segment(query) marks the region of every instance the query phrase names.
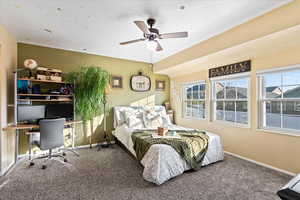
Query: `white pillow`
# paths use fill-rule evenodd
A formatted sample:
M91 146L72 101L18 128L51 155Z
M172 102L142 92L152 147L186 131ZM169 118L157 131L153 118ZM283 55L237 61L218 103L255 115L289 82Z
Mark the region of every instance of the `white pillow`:
M137 128L135 129L145 128L144 122L143 119L143 115L140 111L136 110L127 110L125 111L124 112L124 116L126 121L126 125L127 124L129 128Z
M147 118L147 116L148 115L144 114L144 120L146 128L157 129L159 127L166 127L166 123L165 125L162 118L160 115L157 115L151 118L148 118L149 116L149 114Z
M153 107L149 109L144 109L144 117L146 117L146 119L150 119L154 118L161 115L159 114L161 113L156 112Z
M157 117L161 117L160 118L155 120L158 121L156 120L162 121L160 127L167 127L172 124L169 117L166 113L165 108L161 106L145 106L144 109L144 120L146 128L152 128L151 126L152 122L150 121ZM156 126L155 124L154 129Z
M121 111L115 111L115 115L113 116L115 116L114 121L115 119L115 128L121 125L125 122L124 115Z
M125 111L131 111L140 110L136 107L122 106L115 106L114 109L114 126L115 128L124 124L125 122L126 124Z

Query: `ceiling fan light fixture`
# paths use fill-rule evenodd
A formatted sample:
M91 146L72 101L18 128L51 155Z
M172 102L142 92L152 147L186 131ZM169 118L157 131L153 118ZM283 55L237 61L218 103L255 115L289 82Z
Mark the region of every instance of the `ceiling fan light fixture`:
M159 40L163 39L176 38L184 38L188 37L188 32L176 32L170 33L160 34L159 29L155 28L152 27L155 23L155 19L151 18L147 19L147 24L143 21L134 21L134 22L139 29L143 32L143 38L128 41L124 42L121 42L120 45L127 45L133 43L144 41L146 41L145 45L148 50L159 52L163 50L163 49L160 43L159 44ZM147 26L148 23L149 26Z
M150 40L146 42L146 48L152 51L155 51L156 50L158 46L157 42L153 40Z

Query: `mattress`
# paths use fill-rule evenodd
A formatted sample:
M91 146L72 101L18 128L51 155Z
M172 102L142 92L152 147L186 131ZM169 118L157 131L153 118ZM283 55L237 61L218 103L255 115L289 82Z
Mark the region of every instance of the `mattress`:
M188 164L171 146L163 144L155 144L157 145L152 145L141 161L141 163L144 167L143 178L148 181L159 185L174 177L175 177L192 168ZM202 166L208 165L210 164L224 159L224 155L223 148L220 136L216 134L210 132L206 132L209 137L209 142L208 149L203 161ZM131 136L135 129L129 128L125 123L114 130L113 135L135 156L136 156L135 152L133 148L133 144ZM167 129L172 130L191 130L191 129L175 125L172 125Z

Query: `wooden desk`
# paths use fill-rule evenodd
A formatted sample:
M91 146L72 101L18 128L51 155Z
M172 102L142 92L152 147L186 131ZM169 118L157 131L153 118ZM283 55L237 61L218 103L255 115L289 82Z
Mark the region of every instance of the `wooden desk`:
M38 129L39 127L39 125L35 124L19 124L15 125L11 125L4 128L3 127L3 131L7 131L20 130L35 129ZM83 121L78 121L79 120L75 121L67 121L66 120L65 125L71 125L80 123Z
M4 128L3 127L3 131L14 131L16 132L15 149L15 162L17 162L19 155L19 131L22 130L39 129L39 125L35 124L19 124L15 125L10 125ZM67 121L66 120L65 125L72 125L77 124L83 122L81 121L75 120L77 121ZM75 145L74 136L74 130L73 128L72 139L72 147L73 149Z

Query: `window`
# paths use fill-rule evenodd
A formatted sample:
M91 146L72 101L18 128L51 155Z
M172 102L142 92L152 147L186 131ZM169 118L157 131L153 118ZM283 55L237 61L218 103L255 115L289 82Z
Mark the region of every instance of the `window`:
M213 104L214 104L213 110L214 114L214 120L230 122L236 124L240 124L249 125L249 114L248 109L249 111L248 105L249 106L248 100L249 96L249 78L248 77L244 78L238 78L222 80L216 80L212 81L213 90L212 95Z
M191 117L200 119L204 119L205 117L205 82L203 81L204 82L191 83L185 84L183 90L183 116L186 117Z
M260 123L260 128L278 129L296 131L300 131L300 70L298 70L263 73L259 75L260 81L260 108L261 112Z

